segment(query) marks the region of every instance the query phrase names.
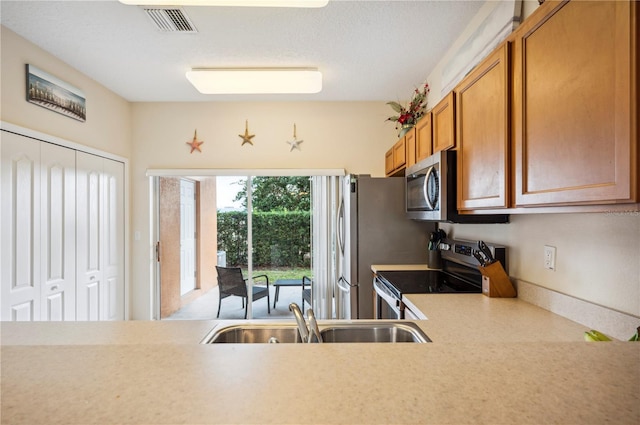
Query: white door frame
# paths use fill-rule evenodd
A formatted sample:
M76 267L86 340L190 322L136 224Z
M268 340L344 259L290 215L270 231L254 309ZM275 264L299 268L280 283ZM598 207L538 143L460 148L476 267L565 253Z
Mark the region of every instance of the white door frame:
M196 283L197 258L196 254L197 250L196 221L196 182L190 179L181 178L180 181L180 241L181 245L180 254L180 295L182 296L196 288Z

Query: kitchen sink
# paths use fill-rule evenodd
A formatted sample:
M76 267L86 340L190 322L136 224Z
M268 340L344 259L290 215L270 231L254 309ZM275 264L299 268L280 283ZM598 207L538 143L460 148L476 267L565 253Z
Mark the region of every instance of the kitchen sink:
M418 326L410 322L405 323L397 322L385 322L375 323L371 322L366 324L344 324L330 325L320 331L324 342L331 343L401 343L408 342L419 343L432 342Z
M325 343L423 343L431 341L415 323L401 321L372 321L362 322L320 321L319 326L320 332ZM204 344L231 343L301 343L301 339L296 325L291 323L273 324L264 324L249 323L217 326L200 342Z
M231 325L213 329L202 342L203 344L222 343L267 343L271 342L288 343L301 343L301 338L296 325L273 325L241 324L239 325Z

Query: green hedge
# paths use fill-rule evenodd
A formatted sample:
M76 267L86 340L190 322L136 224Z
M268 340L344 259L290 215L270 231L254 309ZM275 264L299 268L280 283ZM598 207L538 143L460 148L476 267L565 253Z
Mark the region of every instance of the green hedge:
M253 223L253 267L307 267L311 264L309 254L311 250L311 221L310 212L294 211L290 212L254 212L252 217ZM234 212L218 212L218 251L226 251L226 266L247 266L247 217L246 212Z

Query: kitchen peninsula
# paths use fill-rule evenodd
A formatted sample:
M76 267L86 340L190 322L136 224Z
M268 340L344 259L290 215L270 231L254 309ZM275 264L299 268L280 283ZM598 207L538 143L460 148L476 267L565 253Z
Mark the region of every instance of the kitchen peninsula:
M2 323L2 423L321 423L581 423L637 424L640 418L640 344L618 341L607 343L587 343L581 339L586 327L517 299L491 299L478 294L460 295L436 295L438 308L432 308L427 320L416 321L434 342L426 344L198 344L205 334L220 321L61 323ZM414 306L434 307L433 302L413 298ZM466 327L464 318L471 313L478 318Z

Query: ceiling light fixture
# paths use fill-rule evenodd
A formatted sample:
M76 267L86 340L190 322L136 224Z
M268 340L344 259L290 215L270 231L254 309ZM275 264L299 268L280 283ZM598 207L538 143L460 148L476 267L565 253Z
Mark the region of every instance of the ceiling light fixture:
M142 6L228 6L237 7L291 7L314 8L318 8L326 6L329 0L119 0L122 4Z
M317 93L322 90L322 73L315 68L195 68L186 73L186 77L196 88L200 92L204 94L286 94Z

